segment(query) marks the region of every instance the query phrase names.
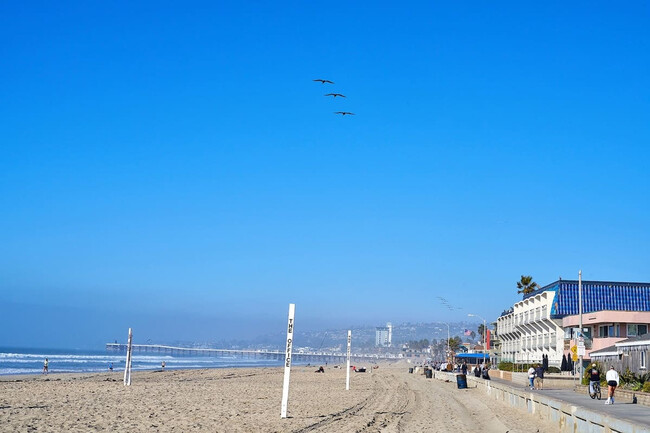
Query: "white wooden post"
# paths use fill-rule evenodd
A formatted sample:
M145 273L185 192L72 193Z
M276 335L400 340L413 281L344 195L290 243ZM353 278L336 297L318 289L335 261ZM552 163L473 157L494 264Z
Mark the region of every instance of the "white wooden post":
M288 399L289 391L290 372L294 329L295 304L289 304L288 324L287 331L286 350L285 354L284 375L281 410L281 418L286 418L287 416Z
M347 365L346 386L346 390L349 390L350 386L350 367L351 345L351 330L348 330L347 341Z
M133 329L129 328L128 335L128 342L127 347L126 362L124 376L124 386L131 386L131 374L132 352L132 330Z

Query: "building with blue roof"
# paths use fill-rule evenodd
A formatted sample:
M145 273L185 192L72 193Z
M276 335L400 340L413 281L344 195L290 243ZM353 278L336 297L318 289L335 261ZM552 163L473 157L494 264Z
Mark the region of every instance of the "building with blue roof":
M579 289L577 280L558 280L522 297L510 310L506 310L497 321L497 333L501 341L501 349L500 360L522 363L541 362L543 354L549 356L549 365L560 366L563 355L568 353L572 338L576 337L579 329ZM583 334L586 344L585 359L589 359L589 351L606 347L626 338L647 333L650 322L650 283L595 281L582 281L582 312Z

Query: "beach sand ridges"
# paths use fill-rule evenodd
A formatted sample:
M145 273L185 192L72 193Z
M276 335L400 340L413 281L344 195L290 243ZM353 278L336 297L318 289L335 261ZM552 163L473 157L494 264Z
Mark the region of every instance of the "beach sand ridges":
M289 419L280 419L282 368L186 370L158 372L133 372L133 386L124 388L120 372L82 375L17 376L0 378L0 424L3 432L47 431L178 432L194 431L233 432L463 432L471 431L495 432L553 432L551 426L529 415L512 410L497 401L486 401L476 389L458 390L456 384L424 379L423 375L409 374L407 365L382 365L377 371L352 374L350 391L345 392L345 369L326 368L325 374L314 373L315 367L292 367L289 407Z

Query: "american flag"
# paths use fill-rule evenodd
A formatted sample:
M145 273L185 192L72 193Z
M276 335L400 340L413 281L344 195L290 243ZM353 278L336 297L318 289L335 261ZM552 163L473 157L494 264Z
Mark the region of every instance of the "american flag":
M465 329L464 331L464 335L466 336L470 336L471 335L471 331L469 329Z

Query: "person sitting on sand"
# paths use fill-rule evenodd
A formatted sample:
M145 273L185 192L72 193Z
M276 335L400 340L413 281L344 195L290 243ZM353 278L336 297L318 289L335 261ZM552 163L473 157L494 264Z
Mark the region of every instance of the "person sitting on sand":
M318 369L314 372L319 373L324 373L325 371L323 366L320 366L319 369Z

